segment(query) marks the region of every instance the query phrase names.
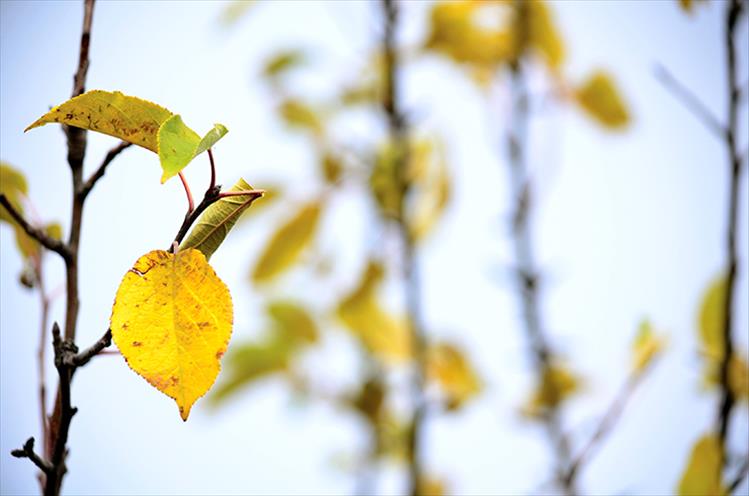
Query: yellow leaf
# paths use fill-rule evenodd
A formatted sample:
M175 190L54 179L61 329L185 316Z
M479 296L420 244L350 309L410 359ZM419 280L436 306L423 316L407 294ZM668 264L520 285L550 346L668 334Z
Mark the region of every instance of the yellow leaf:
M447 343L438 343L431 346L427 351L427 377L438 384L445 395L448 408L452 410L458 408L481 390L481 383L475 371L464 353L457 346Z
M680 5L681 9L689 14L694 13L694 7L699 4L707 4L707 0L678 0Z
M321 174L328 184L333 184L337 183L341 176L344 168L342 160L340 156L338 156L332 152L329 151L324 153L319 162Z
M699 313L699 335L704 352L710 358L716 360L722 359L725 350L724 333L724 324L726 293L727 281L725 275L721 275L711 282L704 294Z
M419 483L419 496L445 496L448 494L444 480L441 479L434 476L424 476Z
M319 336L319 332L316 324L309 312L303 307L295 303L283 301L276 301L269 304L267 308L268 315L274 320L275 328L281 338L292 342L309 344L317 341Z
M426 49L445 55L456 62L487 69L496 67L509 59L511 52L511 36L503 29L479 21L495 17L500 18L499 12L494 12L491 5L485 10L481 2L463 0L455 2L437 2L432 9L430 17L430 31L425 44Z
M423 170L418 171L418 175L415 174L411 193L413 197L411 202L413 206L409 215L409 227L415 240L422 240L430 233L444 212L451 195L451 183L447 166L442 155L430 148L430 153L423 166ZM417 161L412 159L411 170L415 169Z
M20 213L24 212L21 199L27 195L28 191L27 183L24 175L9 164L5 162L0 162L0 193L4 194L13 207ZM0 221L4 221L14 225L15 222L5 208L0 207Z
M531 43L546 60L549 67L553 69L558 69L564 60L564 47L562 38L554 22L553 14L548 6L547 2L540 0L528 1L528 7L530 38Z
M377 154L375 158L375 163L369 179L369 186L382 215L386 218L397 218L401 208L402 196L398 178L397 163L397 152L388 142L377 149Z
M652 324L645 319L640 325L637 335L633 343L633 368L636 373L641 373L645 371L652 361L655 358L661 353L665 345L665 340L657 335L653 330Z
M559 365L552 365L544 371L543 376L532 395L522 410L523 414L531 418L540 418L550 410L555 409L571 396L576 393L581 389L581 382L580 378L567 368Z
M304 62L306 58L304 53L298 50L284 50L271 57L265 64L263 71L263 73L266 77L273 78L280 76Z
M677 489L679 496L720 496L725 493L721 481L722 454L721 453L720 442L715 435L705 435L696 442L693 448L686 468L683 474Z
M746 356L735 353L731 357L728 367L728 383L734 396L737 401L749 401L749 365ZM707 388L713 388L721 386L720 373L720 362L716 360L709 360L706 364L705 368L704 383Z
M257 283L267 283L290 268L297 260L306 247L312 242L318 223L322 206L322 202L318 200L305 205L275 233L266 246L257 263L252 275L253 280Z
M615 85L610 75L602 71L595 71L581 87L576 90L576 99L581 108L600 124L605 127L614 130L623 129L629 124L630 118L627 107Z
M158 145L157 138L160 126L173 115L170 111L154 103L134 97L125 95L118 91L110 92L99 90L92 90L73 98L54 108L27 127L25 131L50 123L58 123L103 133L140 146L158 153Z
M111 328L114 341L131 368L155 387L176 401L182 419L186 420L195 401L210 389L220 371L220 359L226 350L232 330L233 313L231 297L225 284L220 280L199 250L189 249L173 254L160 250L150 252L138 259L132 269L128 270L117 292L111 318Z
M349 330L361 341L365 348L377 356L389 361L400 361L410 358L410 339L408 327L404 319L395 317L389 314L382 308L377 297L377 292L384 276L384 268L376 262L370 262L357 288L342 300L337 311L339 317Z
M281 103L279 110L282 117L290 127L308 130L317 135L321 135L323 131L323 124L316 110L307 104L297 99L288 99Z

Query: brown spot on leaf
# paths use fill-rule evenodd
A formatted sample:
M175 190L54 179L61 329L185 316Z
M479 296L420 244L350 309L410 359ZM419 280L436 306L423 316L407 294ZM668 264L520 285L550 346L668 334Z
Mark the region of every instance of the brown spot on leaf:
M138 347L142 346L142 343L138 341L133 341L131 346Z
M175 386L179 383L179 378L175 376L171 376L170 378L172 385L176 385Z
M220 360L224 354L226 352L223 350L218 350L216 353L216 359Z

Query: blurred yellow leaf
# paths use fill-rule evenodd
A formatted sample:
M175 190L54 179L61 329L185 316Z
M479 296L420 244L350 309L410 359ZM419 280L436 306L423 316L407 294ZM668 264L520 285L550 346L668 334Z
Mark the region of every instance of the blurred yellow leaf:
M581 379L566 367L559 365L552 365L545 370L540 382L522 410L523 414L531 418L541 418L550 410L556 408L571 396L576 393L581 389Z
M319 165L321 174L328 184L333 184L337 183L343 173L344 167L341 157L330 151L326 151L319 159Z
M688 463L677 488L678 496L720 496L726 494L721 481L722 458L719 438L713 435L705 435L697 441L693 447Z
M227 27L234 24L246 14L250 7L252 7L256 2L256 0L233 0L226 4L220 15L219 21Z
M564 61L564 45L561 35L558 30L554 20L553 14L547 2L540 0L533 0L528 3L529 27L530 42L533 47L537 49L540 54L546 61L549 67L553 69L558 69Z
M630 117L627 107L610 75L602 71L596 71L577 89L575 94L577 102L586 113L604 127L614 130L626 128L630 121Z
M704 352L710 358L716 360L722 359L725 350L724 333L724 323L727 281L725 275L721 275L710 283L703 296L699 314L699 335Z
M176 401L183 420L187 420L193 403L210 389L220 371L220 359L226 350L232 330L233 312L231 297L228 288L218 277L199 250L188 249L174 254L160 250L154 250L139 258L131 270L127 271L116 294L110 325L114 341L130 367L155 387Z
M275 301L267 304L266 311L271 320L270 329L259 341L234 345L227 359L226 376L219 384L211 398L212 404L218 404L235 394L243 387L270 375L288 370L296 352L317 341L319 332L316 323L306 308L296 303L285 301Z
M289 98L282 102L279 108L280 113L287 125L293 128L297 128L310 131L317 135L323 134L323 123L317 111L307 104L297 99Z
M266 77L273 78L279 77L292 69L305 62L305 54L299 50L285 50L279 52L269 59L264 66L263 73Z
M391 316L381 306L377 297L377 293L384 274L384 269L380 264L370 261L357 288L340 302L337 312L340 319L346 326L362 343L368 350L377 356L389 361L404 360L410 358L410 339L408 327L404 319Z
M443 214L451 196L451 183L447 166L442 155L430 148L430 153L425 160L420 160L417 154L411 162L411 170L415 181L411 193L413 197L411 211L409 215L409 225L413 238L422 241L431 231Z
M257 214L264 211L269 206L274 204L277 200L283 196L283 188L279 185L269 185L263 184L264 193L261 200L253 204L251 208L243 210L238 221L242 222L252 218Z
M508 61L511 49L511 37L505 30L480 22L493 14L499 19L499 13L493 11L491 5L471 0L463 0L455 2L444 2L436 3L432 9L430 16L430 29L425 45L426 49L439 53L450 58L456 62L487 69L496 67L500 64ZM490 12L482 12L485 7L489 7Z
M457 346L447 343L436 343L428 348L426 369L427 377L438 384L445 395L448 409L453 410L459 408L481 390L481 382L465 354Z
M735 352L731 357L728 367L728 383L734 396L737 401L749 401L749 364L746 357ZM720 362L716 360L710 360L705 364L704 381L704 385L710 389L721 386L720 373Z
M28 193L28 188L26 180L23 174L6 162L0 162L0 193L5 195L12 206L21 214L24 210L21 201ZM0 207L0 221L4 221L14 225L15 222L5 208Z
M707 0L678 0L680 6L682 10L690 14L694 12L694 8L699 4L707 4Z
M644 320L640 325L635 339L633 343L633 370L638 374L644 372L650 364L663 350L665 346L665 340L654 332L652 325L648 320Z
M441 479L434 476L424 476L419 483L419 496L445 496L448 494L445 482Z
M383 407L385 399L385 386L380 378L375 376L365 381L355 397L351 399L351 403L356 410L362 414L367 421L374 425L380 422L380 418L383 412Z
M319 199L303 206L291 218L277 230L264 249L253 271L252 278L256 283L268 283L291 267L313 240L317 227L322 207L322 203Z
M387 218L397 218L401 209L402 195L399 185L397 165L398 160L397 153L394 147L387 143L378 148L375 163L369 179L369 185L373 195L382 215Z

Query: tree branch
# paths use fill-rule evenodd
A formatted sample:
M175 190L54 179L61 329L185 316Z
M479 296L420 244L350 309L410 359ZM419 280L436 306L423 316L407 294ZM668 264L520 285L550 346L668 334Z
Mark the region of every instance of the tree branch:
M735 477L727 485L726 490L729 495L733 493L741 484L744 480L749 474L749 456L747 456Z
M78 193L81 197L85 199L94 187L97 181L103 177L109 164L123 151L132 144L124 141L111 149L107 154L99 167L83 185L81 189Z
M41 458L34 450L35 439L31 436L26 442L21 449L12 450L11 455L17 458L28 458L45 474L52 472L53 468L49 462Z
M61 241L48 236L42 229L31 226L10 202L5 194L0 194L0 203L8 212L24 231L24 232L37 241L46 248L60 255L65 260L70 259L71 255L69 248Z
M737 296L735 289L738 272L737 233L738 229L740 177L742 165L737 142L738 134L739 93L740 95L736 57L737 51L736 29L740 18L744 12L745 4L739 0L732 0L727 8L725 40L727 56L728 110L728 123L725 135L725 143L726 153L729 158L729 168L730 174L727 228L725 243L727 263L726 291L724 301L722 330L724 347L719 373L721 388L721 397L716 420L722 454L723 468L727 462L726 449L732 411L735 401L730 375L730 367L734 352L734 346L732 334L734 322L734 309Z
M70 357L68 365L74 367L81 367L88 363L92 358L100 353L112 344L112 336L111 329L108 329L100 339L96 341L93 345L79 353Z
M684 86L663 66L659 64L655 68L655 76L672 95L683 103L682 104L714 134L721 140L725 139L727 130L713 114L705 104L693 93Z

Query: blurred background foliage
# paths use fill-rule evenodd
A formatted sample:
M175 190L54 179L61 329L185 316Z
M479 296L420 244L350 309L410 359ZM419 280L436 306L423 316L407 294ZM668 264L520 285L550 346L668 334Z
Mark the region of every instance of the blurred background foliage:
M534 209L542 203L529 149L539 143L528 123L540 109L568 107L583 114L596 128L589 133L607 133L626 141L626 132L637 118L617 82L616 63L601 56L601 67L591 67L582 79L570 77L567 66L570 55L555 15L555 3L546 1L462 0L432 3L427 10L425 37L416 44L397 44L397 58L388 57L385 40L386 23L398 23L386 9L400 9L397 1L372 10L379 26L360 67L352 67L342 80L328 81L325 93L309 92L303 82L327 56L304 46L288 47L268 55L258 71L276 113L265 118L284 123L290 139L300 139L310 155L313 169L293 179L275 176L270 168L253 168L252 185L268 192L240 218L239 225L269 222L274 226L246 271L246 283L261 296L265 316L232 340L219 381L207 399L216 410L243 396L262 380L278 379L301 404L324 403L357 420L368 442L358 453L346 452L340 466L355 479L356 494L379 494L378 473L388 467L418 475L411 488L422 495L462 494L460 487L450 487L450 473L438 473L421 465L419 450L409 445L415 426L439 416L459 415L480 395L494 394L486 385L495 381L476 365L464 343L425 325L421 338L414 322L433 322L407 301L424 297L408 278L426 279L418 258L453 207L456 170L451 161L454 137L442 135L421 118L424 108L392 109L400 102L388 102L394 82L421 60L439 60L456 68L483 99L486 116L476 127L489 125L500 165L507 169L512 215L504 220L515 248L510 269L522 322L518 329L494 329L525 335L534 380L522 404L503 404L530 425L542 426L553 453L553 474L539 466L537 480L528 482L532 493L578 493L577 475L615 428L626 407L639 408L633 394L675 338L646 318L633 331L630 368L616 372L622 379L605 411L586 412L595 427L582 431L564 423L563 409L587 390L592 378L582 375L553 337L554 324L532 322L544 314L540 288L545 282L544 268L535 263ZM683 476L672 484L678 494L720 494L737 489L747 470L747 452L730 453L710 426L685 458ZM726 275L718 275L706 289L696 313L704 389L724 389L720 369L726 354L724 327L727 292ZM40 250L0 209L0 219L11 227L25 264L19 279L24 286L38 289L46 305ZM729 358L728 386L737 402L734 414L748 416L749 384L746 344L743 340ZM0 165L2 192L23 212L29 193L24 176L9 163ZM228 2L218 19L224 30L242 29L241 20L252 17L259 2ZM344 359L346 379L327 377L312 365L318 352L327 358L354 351L355 360ZM684 15L699 15L701 9L728 9L728 3L678 0ZM357 205L358 226L333 227L339 211ZM405 143L393 139L392 113L402 112ZM63 228L32 216L33 221L59 239ZM325 348L343 338L349 345L332 353ZM336 261L357 260L355 274ZM330 447L320 446L320 456L336 455ZM401 247L413 242L413 261ZM471 292L471 288L455 287L456 292ZM500 470L496 486L502 491ZM407 267L416 264L415 276Z

